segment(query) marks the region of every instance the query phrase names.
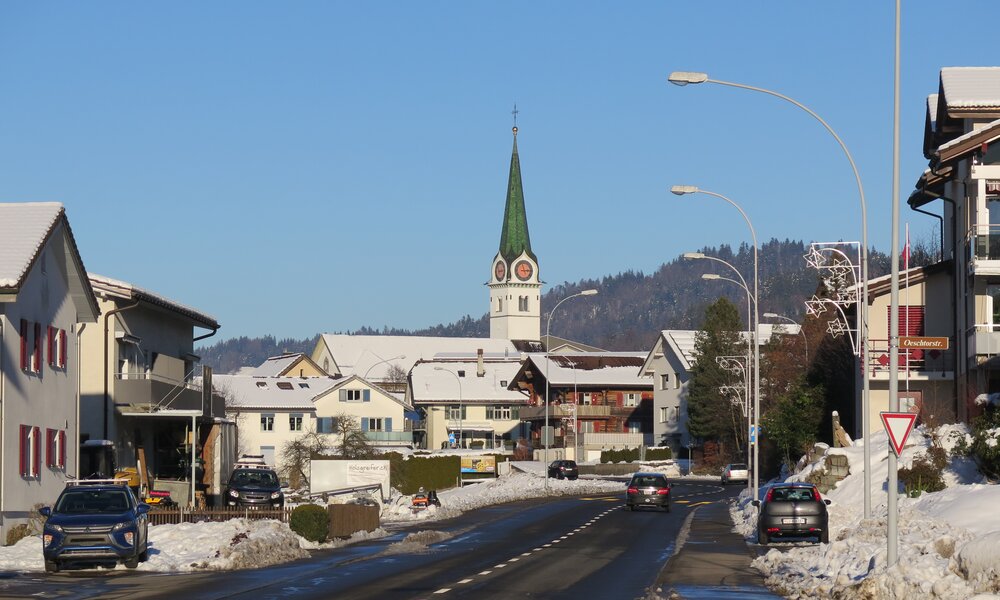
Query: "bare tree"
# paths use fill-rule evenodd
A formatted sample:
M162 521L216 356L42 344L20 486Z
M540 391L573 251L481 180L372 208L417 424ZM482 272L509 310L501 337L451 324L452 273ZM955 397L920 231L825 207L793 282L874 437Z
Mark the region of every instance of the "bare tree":
M308 473L310 460L315 456L324 454L331 450L331 444L326 436L313 432L307 432L283 445L281 452L279 471L283 477L287 478L290 486L294 488L301 488L309 485Z
M376 454L375 450L371 445L365 434L361 429L358 418L352 415L342 413L334 418L334 433L337 437L333 448L337 456L344 459L369 459Z

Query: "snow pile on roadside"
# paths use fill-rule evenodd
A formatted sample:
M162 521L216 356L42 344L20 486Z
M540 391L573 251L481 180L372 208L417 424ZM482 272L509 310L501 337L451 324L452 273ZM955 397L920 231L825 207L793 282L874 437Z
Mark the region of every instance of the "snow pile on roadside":
M290 530L286 524L271 520L232 519L224 522L200 523L186 523L149 527L150 548L148 561L140 564L139 569L151 571L188 571L237 569L272 565L307 557L309 553L299 545L299 537Z
M847 455L852 473L825 496L834 502L829 508L831 544L798 544L784 552L773 550L753 562L765 575L769 586L790 598L834 597L839 598L923 598L960 599L1000 589L1000 515L994 508L1000 500L1000 488L974 483L980 479L969 460L954 456L944 476L948 489L911 500L900 495L898 563L886 570L886 494L883 488L888 474L887 438L883 430L872 436L872 519L863 519L864 464L862 439L852 448L830 449L827 453ZM744 493L730 510L737 530L751 543L756 542L755 510ZM899 462L901 467L910 466L914 458L923 454L929 443L927 432L921 429L911 434ZM948 425L936 431L948 451L966 431L963 425ZM818 464L810 465L788 480L805 480Z
M546 496L544 477L527 473L515 473L493 480L438 492L442 507L431 506L423 510L413 511L409 504L409 497L404 496L395 503L385 505L382 514L382 520L387 522L437 520L457 516L462 512L486 506L521 500ZM554 496L584 494L624 493L624 486L621 482L583 479L571 480L550 479L548 480L549 494Z

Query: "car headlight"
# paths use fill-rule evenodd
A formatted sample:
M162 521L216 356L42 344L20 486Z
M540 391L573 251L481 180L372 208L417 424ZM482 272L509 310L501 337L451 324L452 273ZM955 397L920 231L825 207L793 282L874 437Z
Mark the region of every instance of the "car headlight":
M271 499L278 499L282 497L282 492L278 491L271 493Z
M119 531L126 528L130 527L133 523L129 521L127 522L122 522L118 523L113 526L112 531Z
M43 547L46 548L51 544L53 539L53 535L49 534L44 534L43 537Z
M238 498L240 494L238 490L234 489L230 489L228 493L230 497Z
M133 545L134 541L134 532L130 531L124 534L124 538L127 545Z

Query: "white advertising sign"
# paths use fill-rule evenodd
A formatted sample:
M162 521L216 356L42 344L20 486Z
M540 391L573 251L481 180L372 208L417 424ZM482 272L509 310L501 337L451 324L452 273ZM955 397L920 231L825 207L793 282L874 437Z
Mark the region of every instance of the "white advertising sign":
M390 489L390 462L386 460L323 460L310 460L310 493L319 493L363 486L381 484L383 496L387 496Z

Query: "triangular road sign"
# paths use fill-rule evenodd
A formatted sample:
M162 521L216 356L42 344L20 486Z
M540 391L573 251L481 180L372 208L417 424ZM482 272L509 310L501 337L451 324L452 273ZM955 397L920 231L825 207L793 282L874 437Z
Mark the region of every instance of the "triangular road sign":
M880 416L888 436L891 448L897 457L901 454L906 440L914 425L917 416L916 413L902 412L892 412L882 411Z

